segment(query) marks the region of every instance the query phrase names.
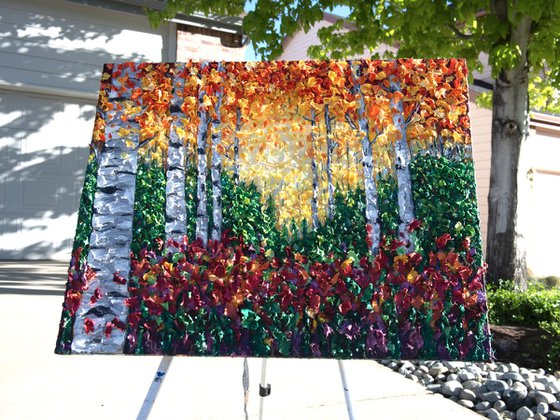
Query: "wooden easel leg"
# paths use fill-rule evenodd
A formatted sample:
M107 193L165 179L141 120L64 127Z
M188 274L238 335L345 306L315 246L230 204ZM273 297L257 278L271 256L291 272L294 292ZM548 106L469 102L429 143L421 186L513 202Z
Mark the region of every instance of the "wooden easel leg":
M155 376L153 379L149 389L142 406L137 416L137 420L144 420L148 419L151 410L155 401L160 388L164 380L169 368L172 361L172 356L163 356Z
M353 411L352 404L351 400L344 367L342 360L338 360L338 364L344 393L347 408L348 416L349 420L354 420L354 416Z

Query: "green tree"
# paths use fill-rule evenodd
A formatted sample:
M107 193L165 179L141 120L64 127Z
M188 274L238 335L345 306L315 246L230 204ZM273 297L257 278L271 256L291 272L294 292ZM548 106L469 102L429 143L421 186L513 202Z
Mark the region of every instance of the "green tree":
M338 58L363 55L365 51L373 51L381 45L400 47L395 54L399 57L466 57L472 70L481 70L486 57L494 78L491 175L490 184L487 256L491 281L513 278L523 290L526 286L527 274L522 236L517 223L518 203L518 185L517 179L521 146L528 134L529 80L544 70L551 86L560 88L560 0L403 0L397 1L375 0L254 0L252 4L253 9L243 17L243 29L250 37L257 53L270 60L281 53L283 39L301 30L307 31L315 23L323 18L323 11L338 6L346 6L349 12L348 17L319 30L321 45L312 47L309 52L311 56ZM245 0L214 1L192 0L167 0L163 11L148 13L152 23L156 25L179 12L187 14L195 12L238 15L244 12Z

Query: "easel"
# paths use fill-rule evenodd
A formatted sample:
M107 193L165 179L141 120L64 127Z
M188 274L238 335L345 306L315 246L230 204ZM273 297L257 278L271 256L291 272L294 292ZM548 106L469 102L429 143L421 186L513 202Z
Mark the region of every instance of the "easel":
M147 420L162 384L165 378L171 364L173 356L163 356L138 415L136 420ZM266 383L266 369L267 359L263 357L261 368L261 380L259 386L260 405L259 412L259 420L263 420L264 402L264 397L271 395L271 385ZM337 360L348 414L349 420L354 420L353 410L343 362L342 360ZM245 394L245 411L247 406L247 394L249 382L248 375L247 361L245 358L244 363L243 383ZM245 413L247 419L247 411Z

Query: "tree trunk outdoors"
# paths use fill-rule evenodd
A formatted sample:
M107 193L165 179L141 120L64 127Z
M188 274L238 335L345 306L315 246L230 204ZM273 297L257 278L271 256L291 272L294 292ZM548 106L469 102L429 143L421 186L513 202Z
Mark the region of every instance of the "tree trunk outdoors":
M410 150L407 142L406 129L402 100L395 101L392 96L390 103L392 109L398 111L393 114L393 122L396 128L400 133L400 137L395 143L395 167L397 175L398 191L398 199L399 223L398 229L399 239L405 242L405 247L409 253L413 248L413 244L410 243L410 234L407 228L414 219L414 209L412 191L412 183L410 169L410 163L411 159ZM400 91L400 83L391 76L391 87L394 92Z
M198 172L197 181L197 201L196 230L195 237L201 239L205 247L208 239L208 221L207 198L206 184L207 172L207 158L206 151L207 147L208 125L208 111L204 109L203 101L206 94L204 87L200 86L198 101L199 101L198 110L199 122L197 136L197 168ZM201 70L207 66L206 62L201 63Z
M214 241L219 241L222 233L222 183L221 179L222 167L222 160L220 148L222 136L221 131L221 107L223 95L223 86L216 94L217 99L215 109L215 117L212 121L212 163L211 168L212 190L212 216L213 224L211 236ZM221 62L217 70L223 72L225 71Z
M177 64L171 77L173 81L173 94L170 107L171 121L169 132L169 145L167 155L166 190L166 219L165 230L167 239L179 242L186 234L186 222L187 218L185 196L185 139L178 135L178 130L183 127L182 118L185 116L181 110L182 99L179 93L182 86L181 74L185 64ZM174 248L169 250L176 251Z
M526 174L518 173L521 147L528 135L528 89L527 44L531 22L529 18L523 18L517 26L512 29L511 42L520 46L522 56L519 64L513 69L501 72L495 82L493 97L491 170L488 202L489 208L487 246L488 280L495 282L501 279L515 281L516 286L523 290L527 288L527 279L526 254L519 216L523 213L520 208L521 203L518 199L519 181L524 182Z
M316 135L315 131L316 123L316 113L313 108L311 118L311 124L312 128L311 133L311 144L312 154L311 158L312 178L313 187L312 192L311 208L312 212L312 226L313 232L317 230L319 226L318 207L318 199L319 181L317 164L316 159L317 152L316 149Z

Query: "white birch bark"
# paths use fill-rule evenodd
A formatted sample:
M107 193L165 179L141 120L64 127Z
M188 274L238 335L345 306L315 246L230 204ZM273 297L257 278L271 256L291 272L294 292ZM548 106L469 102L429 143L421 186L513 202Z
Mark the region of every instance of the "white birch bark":
M407 251L411 251L414 245L410 243L410 234L407 229L414 218L414 210L410 169L411 153L407 141L406 131L407 125L405 122L402 100L395 101L392 96L390 103L391 108L397 110L393 115L393 123L396 129L400 133L400 137L395 143L395 169L397 174L398 192L398 200L399 224L398 229L399 239L406 243L405 247ZM390 76L390 87L393 92L401 92L400 82L394 76Z
M207 173L207 158L206 151L207 147L208 125L208 112L204 108L203 102L206 92L203 84L202 75L200 75L201 83L199 88L198 103L198 112L199 122L197 136L197 203L196 226L196 231L195 235L197 239L200 238L205 246L208 239L208 222L207 199L206 183ZM201 62L201 70L207 66L207 62Z
M362 163L364 174L364 182L366 201L365 208L366 223L372 227L370 238L371 242L371 246L370 250L373 256L377 255L381 234L380 223L379 223L377 187L376 185L373 167L372 146L370 140L369 129L364 98L361 92L361 88L358 80L360 71L359 64L353 64L354 81L354 85L353 89L356 96L358 104L357 111L359 122L359 128L363 136L362 141Z
M312 154L311 158L312 178L312 197L311 201L312 219L312 227L313 231L317 230L319 226L318 207L318 199L319 181L316 157L317 153L316 148L316 134L315 130L316 124L316 113L313 108L311 116L311 124L312 128L311 133L311 142Z
M173 95L171 100L170 109L171 122L169 132L169 145L167 154L166 189L166 222L165 226L166 238L169 240L180 241L186 234L186 225L187 215L185 197L185 155L186 151L185 138L181 138L178 134L183 127L182 119L185 117L181 109L183 100L179 93L183 86L182 82L181 73L184 68L184 64L177 64L174 69L173 77Z
M90 249L87 260L88 264L97 274L84 292L80 306L76 312L73 330L74 336L71 348L73 353L122 353L125 341L125 331L114 328L108 338L105 334L105 326L116 318L126 325L128 309L124 301L129 297L127 284L122 285L113 281L114 272L128 280L130 268L130 249L132 238L132 227L137 165L137 151L139 135L139 125L135 120L136 115L124 115L124 105L106 113L106 142L100 156L97 178L97 188L94 199L94 212L92 220L92 232L90 236ZM122 91L110 91L108 100L126 105L130 100L132 88L121 86L117 80L113 78L113 85ZM124 67L123 72L137 86L142 86L131 67ZM87 318L93 323L93 331L86 333L84 323Z
M221 126L221 107L223 95L223 85L220 90L216 92L215 118L212 121L212 131L211 135L212 141L212 163L211 168L212 190L212 197L213 209L212 207L213 224L211 236L214 241L219 241L222 233L222 183L221 179L222 167L222 157L219 148L222 139ZM224 72L225 70L221 62L218 67L218 72Z
M234 173L233 177L235 186L239 184L239 141L238 134L241 129L242 122L241 121L241 110L238 106L236 109L236 124L234 138Z
M336 145L333 141L331 136L332 132L332 128L331 123L332 118L329 113L329 107L326 103L324 110L324 116L326 128L327 157L326 167L327 177L328 204L327 205L327 219L332 220L334 216L335 210L335 205L334 198L335 188L333 183L332 160L332 154Z

